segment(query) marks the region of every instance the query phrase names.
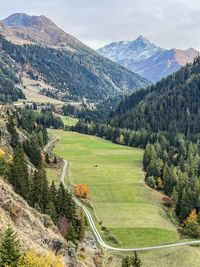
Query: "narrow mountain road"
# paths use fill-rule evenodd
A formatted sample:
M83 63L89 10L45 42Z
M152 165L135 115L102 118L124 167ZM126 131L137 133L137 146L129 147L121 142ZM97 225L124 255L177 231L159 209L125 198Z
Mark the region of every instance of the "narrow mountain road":
M200 240L184 242L177 243L171 244L161 245L148 247L136 248L118 248L110 246L105 243L101 237L99 232L96 226L90 213L86 207L74 196L65 182L65 178L68 168L68 163L65 159L64 161L64 165L61 176L61 181L63 185L72 195L72 197L77 206L81 207L85 214L87 218L91 228L98 242L102 247L110 250L122 252L141 251L147 251L157 249L167 248L179 246L188 245L196 245L200 244Z

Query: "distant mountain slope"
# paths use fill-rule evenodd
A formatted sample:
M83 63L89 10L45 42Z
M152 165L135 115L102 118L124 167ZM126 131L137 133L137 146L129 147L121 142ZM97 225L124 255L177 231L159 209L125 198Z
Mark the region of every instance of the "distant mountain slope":
M161 81L145 90L140 90L134 93L121 102L117 109L111 114L111 124L119 127L137 130L145 129L151 132L166 131L172 133L181 132L187 135L196 134L200 133L200 58L196 58L193 65L188 65L182 68L176 73Z
M63 92L67 93L70 99L79 97L80 98L85 97L90 100L94 101L99 100L106 99L113 96L130 93L136 89L150 84L147 80L117 64L103 57L73 37L67 34L56 26L54 23L44 16L30 16L20 13L11 15L0 24L0 33L2 34L0 40L1 46L5 52L13 58L23 69L28 69L32 71L38 79L42 78L48 83ZM15 45L17 44L27 44L25 45Z
M155 82L169 75L178 70L187 63L192 63L194 59L199 53L199 52L192 48L186 50L174 49L168 50L158 47L142 36L140 36L135 40L131 41L127 41L115 42L108 45L98 50L100 54L120 64L130 70L137 73L142 76L153 82Z
M8 57L0 48L0 103L5 103L19 100L20 99L25 99L25 97L22 91L16 87L16 84L19 83L19 79L16 74L18 71L16 64L12 61L10 57Z
M9 30L10 30L15 37L20 39L34 43L39 43L45 45L64 47L68 48L72 50L78 50L81 48L89 49L77 39L70 35L66 33L55 24L51 20L44 16L30 16L26 14L22 13L16 13L11 15L2 21L3 25Z

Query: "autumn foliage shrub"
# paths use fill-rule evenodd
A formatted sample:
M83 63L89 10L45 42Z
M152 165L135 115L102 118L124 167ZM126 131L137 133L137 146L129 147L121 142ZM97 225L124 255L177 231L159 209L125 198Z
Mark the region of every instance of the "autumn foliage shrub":
M62 261L62 259L60 256L56 256L52 253L50 253L46 256L42 256L38 255L34 252L32 251L28 251L30 252L27 252L21 261L22 262L18 264L17 267L65 267L65 266Z
M79 184L75 186L75 191L77 196L81 198L86 198L88 197L89 189L87 185L83 184Z
M188 216L183 222L183 227L184 225L186 235L190 236L194 238L199 238L200 236L200 226L198 222L198 216L196 210L197 209L193 209Z

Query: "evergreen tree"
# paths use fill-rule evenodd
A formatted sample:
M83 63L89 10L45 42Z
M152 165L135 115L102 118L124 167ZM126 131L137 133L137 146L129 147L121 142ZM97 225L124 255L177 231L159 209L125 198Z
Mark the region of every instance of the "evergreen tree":
M50 186L49 193L50 191L50 197L51 201L55 202L53 203L56 204L56 202L57 190L55 186L55 182L53 180Z
M122 267L129 267L130 265L130 257L126 256L128 257L124 257L122 260Z
M48 164L50 164L50 160L49 155L47 152L45 155L45 162Z
M14 148L18 145L19 141L19 137L17 131L16 132L14 121L12 116L10 114L8 118L7 128L11 135L11 139L10 143L13 148Z
M131 266L136 267L140 267L142 264L141 260L136 251L135 250L134 254L130 259Z
M55 206L54 202L50 200L47 204L47 207L45 213L48 213L46 214L50 215L51 218L54 222L55 224L56 222L57 215Z
M74 202L70 193L66 190L62 184L60 184L57 194L56 201L56 207L57 215L59 216L63 216L67 218L69 222L72 222L73 226L77 217L76 212L76 208Z
M41 150L37 141L35 137L36 136L32 136L30 140L26 140L23 144L23 147L26 154L29 158L32 163L37 167L41 164L42 160L41 154Z
M72 241L74 244L76 242L77 234L75 229L72 223L71 222L68 228L67 233L65 237L68 241Z
M46 212L49 201L49 190L48 183L45 170L42 164L41 164L35 172L32 180L31 189L31 202L32 206L39 206L42 212Z
M84 239L85 235L86 224L87 222L83 212L81 210L80 214L79 218L80 216L80 218L76 220L76 231L78 232L77 235L78 240L80 241Z
M29 194L29 179L27 163L26 161L22 147L18 145L15 149L14 147L13 160L13 162L10 169L8 176L8 179L9 181L13 186L16 192L26 199L27 200L28 200Z
M143 163L145 171L146 170L148 165L152 162L154 162L156 158L156 154L154 146L152 144L148 144L146 147L143 158Z
M23 254L21 249L19 240L17 238L16 234L12 228L12 227L9 226L3 235L0 245L0 267L10 266L11 267L17 267L18 265L19 260L21 259Z

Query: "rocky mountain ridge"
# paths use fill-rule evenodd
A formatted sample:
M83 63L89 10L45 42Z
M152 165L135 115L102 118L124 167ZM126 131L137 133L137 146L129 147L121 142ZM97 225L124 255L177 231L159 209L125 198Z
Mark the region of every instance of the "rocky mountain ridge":
M161 48L152 43L146 38L140 35L136 40L126 41L114 42L102 48L98 49L98 52L102 55L121 65L145 78L146 78L152 82L155 82L175 72L188 63L192 63L195 57L197 57L199 53L196 49L190 48L186 50L176 49L171 49L169 50Z

